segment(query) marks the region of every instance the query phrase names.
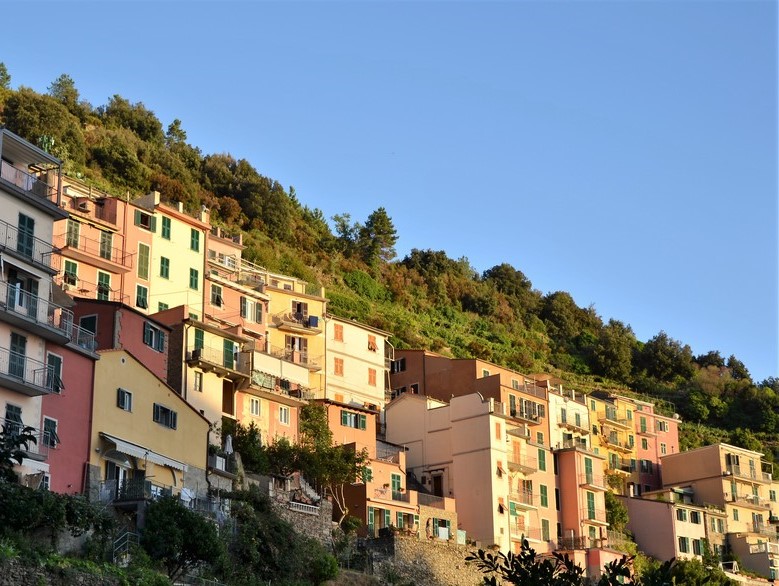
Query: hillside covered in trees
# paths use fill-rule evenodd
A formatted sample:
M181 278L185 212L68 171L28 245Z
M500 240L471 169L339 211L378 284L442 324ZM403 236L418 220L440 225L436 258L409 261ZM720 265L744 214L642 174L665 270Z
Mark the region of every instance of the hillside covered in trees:
M0 62L0 122L10 130L65 160L65 172L109 193L136 197L157 189L166 201L181 201L190 212L207 205L215 223L244 234L245 258L274 271L289 274L326 288L330 313L362 321L393 333L392 343L399 348L420 347L455 357L479 357L526 373L551 372L579 390L610 389L652 398L667 413L678 412L684 421L681 443L684 449L722 440L753 449L764 449L769 460L779 457L779 446L774 439L779 430L779 378L754 381L744 364L735 356L724 357L715 349L696 357L689 346L661 331L650 340L638 340L629 325L614 319L605 322L592 307L580 307L565 290L542 294L519 269L504 263L478 274L465 258L453 259L444 251L416 250L399 260L394 249L398 237L388 211L379 207L363 221L353 220L347 211L328 220L319 209L311 209L298 199L294 189L261 174L249 161L223 153L207 154L189 143L180 119L165 126L149 108L116 95L99 107L82 100L73 79L64 74L52 82L44 94L24 86L13 89L11 75Z

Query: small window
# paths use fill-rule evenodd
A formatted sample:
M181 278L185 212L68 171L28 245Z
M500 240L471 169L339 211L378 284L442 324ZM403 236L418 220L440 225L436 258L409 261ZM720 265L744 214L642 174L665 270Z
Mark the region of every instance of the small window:
M539 485L540 495L540 503L543 508L548 508L548 489L546 485Z
M132 412L132 393L122 388L117 388L117 407L125 411Z
M46 367L47 365L47 373L46 388L50 389L52 392L60 394L64 387L62 380L62 376L63 360L61 356L47 352Z
M687 520L687 510L685 509L677 509L676 512L676 517L678 521L686 522Z
M195 371L194 374L194 391L203 392L203 372Z
M370 368L368 370L368 384L371 386L376 386L377 374L377 373L376 369Z
M66 246L74 248L78 248L80 240L80 223L72 219L67 219Z
M177 429L177 413L174 411L160 404L154 403L153 408L153 420L162 425L171 429Z
M539 471L546 471L546 453L544 449L538 449L538 467Z
M160 352L164 351L165 343L165 335L163 331L147 322L144 322L144 336L143 340L146 345Z
M769 500L772 502L777 502L777 495L776 490L769 490Z
M108 260L112 260L113 256L113 233L109 232L101 231L100 236L100 242L99 255L103 258Z
M690 518L690 522L694 524L701 524L701 516L699 511L690 511L689 518Z
M191 234L190 247L192 251L199 252L200 234L199 230L195 229L191 229Z
M342 342L344 341L343 332L343 325L339 324L334 324L334 341Z
M250 411L251 415L256 417L260 415L260 399L254 397L250 399Z
M537 432L536 435L536 443L543 445L544 443L544 436L543 432Z
M678 540L679 547L679 551L682 553L689 553L689 538L685 537L679 537Z
M134 215L134 224L144 229L152 232L156 232L156 218L149 214L139 210L135 210Z
M166 310L169 309L169 305L167 303L159 302L158 303L158 312L161 312Z
M160 257L160 277L167 279L169 279L170 267L170 260L165 257Z
M143 309L148 309L148 288L142 285L136 285L136 306Z
M77 263L69 260L64 260L64 270L63 281L65 284L75 286L77 283L78 277L77 275L78 271L78 267Z
M365 430L367 426L367 418L365 414L359 414L341 409L341 425L347 427L363 430Z
M57 421L44 416L43 437L43 444L50 448L56 448L60 441L60 440L57 434Z
M648 441L646 438L642 438L641 443L642 450L648 450Z
M344 374L344 363L343 359L339 358L334 358L334 374L337 376L343 376Z
M189 268L189 288L193 290L199 290L199 271L193 268ZM221 294L221 288L220 290L220 296ZM220 305L221 307L221 302Z
M171 218L163 216L161 218L161 234L162 238L169 240L171 239Z
M96 299L105 301L110 300L111 286L111 275L98 270L97 275L98 284L97 282Z
M368 338L368 350L372 352L377 352L378 348L377 339L375 335L369 335Z
M733 511L733 517L734 521L739 521L739 510L734 508Z
M283 406L279 406L279 422L285 425L289 425L290 421L290 412L289 407Z
M490 375L490 371L487 369L482 369L482 377L489 377Z
M390 367L390 373L395 374L406 370L406 361L405 357L392 361Z
M97 329L97 323L98 319L97 315L90 315L88 316L83 316L79 318L79 326L83 329L94 334L96 333Z
M222 292L222 286L212 284L211 287L211 297L210 295L211 305L217 307L222 307L223 303Z
M519 382L517 379L512 379L512 388L515 390L519 390L520 387Z
M664 443L660 443L660 449L661 455L665 455L667 452L667 445Z

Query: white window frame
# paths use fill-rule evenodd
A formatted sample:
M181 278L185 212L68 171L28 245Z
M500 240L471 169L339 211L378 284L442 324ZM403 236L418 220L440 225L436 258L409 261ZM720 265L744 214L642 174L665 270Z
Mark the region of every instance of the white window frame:
M290 408L287 406L279 406L279 422L283 425L290 425Z
M42 433L43 433L42 441L43 445L51 449L56 449L61 442L57 433L58 427L58 420L48 416L44 416L43 421ZM54 426L54 437L52 438L46 431L46 424L47 420L53 422Z
M250 397L250 413L252 416L259 417L261 413L261 402L259 398L255 397Z
M203 372L199 371L194 371L193 390L199 392L203 392Z
M117 407L123 411L132 412L133 397L131 392L123 388L119 387L117 390Z

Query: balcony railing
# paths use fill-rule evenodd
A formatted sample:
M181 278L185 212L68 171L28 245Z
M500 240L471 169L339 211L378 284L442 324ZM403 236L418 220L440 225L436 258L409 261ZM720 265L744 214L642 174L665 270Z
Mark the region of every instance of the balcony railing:
M762 543L754 544L749 546L749 554L768 554L779 555L779 543L771 542L760 542Z
M586 423L586 414L585 417L585 423L582 423L582 418L577 422L574 414L560 410L559 414L558 425L570 428L583 434L589 434L589 430Z
M557 540L557 549L568 550L573 550L588 549L592 547L590 538L586 536L571 536L567 537L559 537Z
M97 348L97 343L95 333L85 329L74 323L71 328L71 342L82 348L91 352L95 352Z
M627 442L620 441L619 439L607 436L602 436L602 442L608 447L613 448L617 450L624 451L633 451L634 446Z
M215 348L207 347L197 348L193 346L187 350L187 361L193 361L206 363L243 374L250 377L250 360L244 359L240 352L237 357L232 353L226 354L222 348Z
M92 298L107 301L121 302L126 304L130 304L130 297L124 294L118 289L112 289L109 285L93 283L71 274L62 274L54 277L54 281L62 286L63 289L71 296Z
M23 258L32 264L47 270L57 270L57 265L54 254L56 250L50 243L38 238L23 230L4 221L0 221L0 250L9 252Z
M726 467L727 472L729 472L734 476L741 478L763 482L772 482L772 474L755 469L749 468L744 468L739 465L731 464L727 464Z
M626 472L630 473L636 471L637 467L636 461L628 459L617 459L615 460L609 459L607 463L608 469L611 471L617 471Z
M77 250L98 258L123 266L129 269L132 268L132 254L123 252L121 248L110 246L98 240L88 238L82 234L75 238L66 233L59 236L65 247Z
M518 491L516 492L511 492L509 495L509 500L522 505L533 507L537 506L537 501L538 497L532 493L525 491Z
M46 181L19 169L2 160L0 168L0 177L26 192L38 197L48 200L56 205L57 202L57 190L53 187L49 186Z
M62 336L68 338L72 335L71 328L73 324L73 315L72 311L33 294L3 280L0 280L0 308L38 324L57 331Z
M118 503L125 502L154 500L168 496L172 496L172 487L157 484L145 479L128 479L120 482L116 480L109 480L105 481L100 484L100 501L104 503L109 503L114 502Z
M409 494L404 490L393 490L388 487L382 487L380 488L375 488L374 493L375 498L390 500L401 502L409 502Z
M208 455L208 467L215 471L222 472L229 474L236 474L236 463L234 458L232 455L212 453Z
M417 498L418 504L421 505L441 509L445 509L445 501L444 497L437 496L424 493L418 493Z
M777 533L776 527L771 526L764 523L748 522L747 525L747 531L776 539L779 539L779 533Z
M28 442L26 448L20 447L26 458L41 461L48 459L49 449L55 447L58 439L49 433L42 430L25 425L16 421L0 418L0 424L4 430L7 438L20 436L23 430L28 430L28 434L34 438L34 442Z
M275 325L280 328L292 328L296 330L309 330L313 333L317 333L321 331L320 326L320 318L317 316L304 314L297 312L281 312L272 316L272 320Z
M376 455L376 459L385 462L397 464L400 460L400 454L403 448L397 448L386 445L381 445L377 440Z
M311 357L307 351L297 350L285 347L280 347L270 346L270 353L271 355L286 361L302 365L308 368L321 368L322 357Z
M61 382L54 372L43 363L20 353L4 348L0 348L0 387L10 388L29 396L37 396L57 392L61 389Z
M743 494L741 495L729 493L725 493L726 500L735 503L743 504L749 506L761 508L770 509L771 505L771 501L768 499L762 498L756 495L749 495Z
M601 509L594 509L588 508L583 511L583 521L596 523L603 524L607 523L607 519L605 510Z
M564 449L575 448L583 450L593 454L595 454L595 452L592 448L588 447L586 439L574 438L566 439L561 442L558 442L555 449Z
M520 454L509 453L507 457L509 469L513 471L519 471L527 474L536 471L538 468L538 463L536 458L522 455Z
M585 473L579 475L579 482L580 486L584 486L584 485L597 488L605 489L606 485L605 483L604 476L600 473Z

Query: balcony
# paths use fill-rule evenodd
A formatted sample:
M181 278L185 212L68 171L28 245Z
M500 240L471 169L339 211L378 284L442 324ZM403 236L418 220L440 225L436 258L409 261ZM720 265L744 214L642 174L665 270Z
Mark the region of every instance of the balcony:
M0 320L59 344L64 344L70 341L72 335L71 328L73 324L73 313L69 310L26 291L3 280L0 280Z
M538 496L526 491L518 491L509 493L509 500L515 503L516 507L522 509L529 510L538 508L537 507Z
M747 531L751 533L755 533L763 536L770 537L775 539L779 539L779 535L775 527L758 522L747 522Z
M56 187L50 186L46 180L44 180L44 175L38 176L31 174L13 166L4 160L0 164L0 176L6 188L10 187L15 192L20 194L34 202L46 202L58 208L58 201L59 195ZM63 218L68 216L65 212L58 209L58 216ZM3 140L5 142L9 140L9 134L4 133ZM55 159L51 158L52 159L46 163L53 164ZM5 144L2 151L6 151Z
M586 425L581 423L581 418L577 423L575 416L561 410L559 413L558 422L559 426L574 432L584 435L588 435L590 432ZM585 416L585 422L586 420L586 414Z
M308 315L301 313L281 312L272 316L272 323L280 330L296 334L316 335L321 333L322 329L319 327L320 319L318 316Z
M15 226L0 220L0 251L52 274L58 272L58 263L55 256L56 249L50 243L35 237L28 232L19 229Z
M749 554L766 554L779 555L779 543L771 542L760 542L762 543L753 544L749 546Z
M45 461L48 457L49 449L55 447L57 442L58 438L52 437L49 433L39 429L30 427L16 421L0 418L0 423L6 434L6 438L18 436L25 430L36 440L27 444L26 449L20 446L25 458L38 461Z
M379 440L377 440L376 447L376 460L396 464L400 463L400 454L403 450L403 448L394 447Z
M625 453L629 453L633 451L634 446L627 442L623 442L616 438L611 437L607 436L602 436L601 441L605 447Z
M537 459L535 458L512 453L507 456L508 466L511 471L520 472L526 474L530 474L538 470L538 466Z
M100 483L100 503L111 504L136 503L140 501L151 501L168 496L172 496L172 488L168 486L157 484L143 478L138 479L129 479L121 481L113 480L108 480Z
M614 415L607 413L607 414L599 416L598 420L601 424L619 428L625 430L632 430L632 422L631 420L619 418Z
M286 361L301 365L313 371L321 370L322 357L310 357L308 352L304 350L297 350L289 348L270 346L270 353L271 355Z
M388 487L374 488L374 498L408 503L409 501L409 494L404 489L398 490L393 490Z
M84 350L93 353L97 350L97 342L95 337L95 333L85 329L76 324L72 324L70 337L71 343Z
M109 271L126 272L132 269L133 263L133 255L125 252L120 248L111 246L102 241L88 238L82 235L75 237L66 233L59 236L59 241L64 243L62 250L67 251L66 256Z
M604 546L602 539L591 539L587 536L572 536L567 537L559 537L557 540L557 545L556 549L563 550L581 550L602 547Z
M417 493L417 501L419 505L424 506L446 510L445 501L444 497L438 496L433 495L425 493Z
M587 524L605 526L608 525L605 509L592 509L588 508L583 511L582 521Z
M579 486L592 490L605 491L606 489L606 485L604 477L601 473L596 473L591 473L579 474Z
M54 281L62 286L63 290L72 296L124 303L130 306L130 297L124 294L118 289L112 289L109 285L92 283L71 274L64 274L55 276Z
M11 351L5 348L0 348L0 387L9 389L30 397L46 395L59 392L61 388L61 383L58 377L43 363L16 352Z
M227 454L223 453L209 453L207 463L209 470L219 475L234 479L236 478L237 470L235 459L232 454Z
M544 539L540 528L536 527L528 527L522 524L514 522L510 522L509 525L510 538L518 541L527 539L531 541L546 541L549 539Z
M598 455L592 448L587 445L587 441L585 439L575 438L566 439L561 442L558 442L555 447L556 450L567 449L575 448L586 452L594 455Z
M636 462L629 459L618 459L614 460L610 459L607 462L608 471L612 473L625 473L629 475L636 471Z
M726 464L726 475L731 475L735 477L757 482L766 483L770 483L772 480L772 474L767 472L759 471L752 468L745 468L735 464Z
M771 504L770 500L754 495L749 495L745 494L739 495L726 492L724 494L727 502L729 502L752 508L767 510L771 508Z
M538 415L537 414L519 409L509 409L509 415L513 418L535 425L541 423Z
M214 372L217 376L225 378L235 381L247 382L251 379L250 360L244 354L238 353L237 357L232 353L226 352L221 348L217 349L208 347L196 348L193 346L186 352L186 361L189 366L197 367L206 372Z

